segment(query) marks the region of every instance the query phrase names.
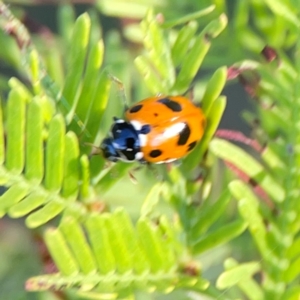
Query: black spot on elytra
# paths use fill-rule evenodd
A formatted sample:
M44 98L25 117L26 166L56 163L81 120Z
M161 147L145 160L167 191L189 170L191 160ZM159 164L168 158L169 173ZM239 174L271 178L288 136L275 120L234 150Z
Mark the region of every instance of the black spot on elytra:
M188 123L185 123L185 127L183 129L179 134L179 138L177 144L178 145L185 145L187 142L190 136L191 131L188 125L186 124Z
M149 154L150 157L154 158L159 157L162 153L162 151L158 149L154 149L156 150L152 150Z
M196 146L197 142L195 141L193 142L191 142L188 146L188 151L190 151Z
M157 117L158 115L158 113L154 113L154 116Z
M135 113L139 111L143 106L144 105L138 104L140 105L136 105L131 108L130 108L129 112L131 113Z
M179 103L168 98L162 98L164 99L160 99L156 101L165 105L165 106L175 112L180 112L182 109L181 105Z

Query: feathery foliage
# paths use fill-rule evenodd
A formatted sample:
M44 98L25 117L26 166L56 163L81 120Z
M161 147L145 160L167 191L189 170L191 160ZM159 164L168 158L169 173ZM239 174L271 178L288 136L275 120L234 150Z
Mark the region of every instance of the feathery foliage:
M112 298L118 297L122 298L131 295L133 291L138 289L152 291L170 292L175 288L190 288L202 290L208 286L208 282L200 277L192 277L185 273L188 266L181 262L182 265L178 264L178 257L182 252L181 246L176 237L179 235L163 216L156 225L145 218L138 219L135 229L133 226L128 215L122 210L118 210L111 214L91 214L84 223L83 229L76 220L68 217L60 225L58 229L48 229L45 234L45 241L60 273L51 275L40 276L27 281L27 288L31 290L56 289L76 287L81 295L89 296L89 292L93 291L91 295L97 293L110 294Z
M63 213L58 229L46 230L45 241L60 273L31 279L27 283L27 289L31 290L71 288L93 293L111 293L118 297L131 294L136 289L152 291L157 290L169 292L176 288L193 286L195 290L207 288L208 282L199 276L197 267L194 276L185 275L187 265L186 254L189 249L179 244L180 231L175 233L164 215L159 218L160 226L156 229L147 215L154 203L146 203L143 207L144 216L138 220L134 231L125 212L121 215L117 213L98 215L90 211L87 204L98 190L105 191L115 184L116 179L105 173L97 182L90 176L99 177L98 173L91 174L86 154L90 151L90 147L83 146L85 142L95 143L99 131L101 119L109 97L110 80L108 74L100 70L103 59L103 43L91 37L91 21L87 14L82 15L74 22L73 29L66 39L68 52L67 73L61 88L49 75L25 28L12 16L6 7L2 5L3 16L12 26L16 40L20 43L21 51L25 53L26 75L32 84L29 89L16 79L11 80L11 89L5 109L5 127L2 131L3 143L3 170L6 180L2 183L7 189L2 196L1 211L3 216L6 212L12 217L26 216L27 227L37 227ZM136 64L152 93L160 91L166 94L178 94L188 90L211 44L211 40L221 32L226 24L226 17L222 16L209 24L196 36L196 22L193 23L193 35L187 32L184 27L173 44L164 37L164 32L150 10L141 25L145 38L145 47L149 53L136 58ZM225 106L225 97L218 97L225 82L226 68L221 68L208 84L203 103L203 108L208 118L207 135L197 155L189 162L183 162L184 169L194 168L203 155L210 139L216 129ZM187 195L183 192L180 199L174 192L175 181L165 189L166 197L175 199L183 204ZM111 168L123 173L127 172L131 166L121 163ZM218 88L211 93L213 81L218 79ZM189 239L187 247L198 248L192 245L193 239ZM98 165L103 167L103 160L100 156ZM238 231L246 227L242 224L238 224ZM133 275L131 279L125 276L128 272ZM176 68L180 69L177 78L175 72ZM106 277L114 275L108 283ZM25 32L26 36L20 36L20 32ZM83 233L86 232L89 244ZM214 106L219 108L212 112ZM87 286L81 282L89 282Z
M26 291L60 291L65 299L144 299L146 294L169 294L174 299L251 299L294 300L299 298L299 217L298 175L299 61L299 8L295 3L282 0L264 1L245 0L234 3L230 10L226 1L189 1L185 3L152 0L136 1L97 1L94 9L76 18L72 7L64 4L58 8L59 35L33 36L0 0L0 59L16 71L17 77L0 76L0 88L2 99L0 119L0 183L4 188L0 200L0 215L15 218L24 217L27 228L38 228L55 268L54 272L29 278L26 283ZM122 78L126 90L135 101L146 95L164 94L169 95L185 94L194 86L195 100L202 108L206 117L206 127L203 139L191 154L184 158L180 165L153 166L153 170L134 171L137 165L120 162L109 166L100 155L89 156L109 129L112 116L122 114L116 86L110 79L110 74ZM244 117L253 130L251 139L237 132L217 130L226 106L226 97L221 94L227 80L237 78L255 101L256 112L245 112ZM105 15L142 20L122 27L124 37L140 46L125 47L117 31L102 34L95 7ZM127 180L128 174L137 174L137 188ZM198 80L199 68L209 74ZM231 16L228 27L226 14Z

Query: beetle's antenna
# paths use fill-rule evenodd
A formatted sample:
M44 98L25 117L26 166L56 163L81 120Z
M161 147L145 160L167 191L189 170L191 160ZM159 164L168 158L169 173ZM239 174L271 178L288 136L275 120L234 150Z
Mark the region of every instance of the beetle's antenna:
M96 155L102 154L102 150L97 146L91 143L86 142L85 141L84 146L89 146L93 148L92 152L90 153L89 157Z
M120 80L116 77L108 73L108 77L114 82L117 84L119 90L120 96L120 97L122 100L124 107L124 111L126 111L127 110L129 106L128 107L127 99L125 91L124 85L121 80Z
M194 93L195 83L192 83L190 87L183 93L183 96L185 96L192 100L194 100Z

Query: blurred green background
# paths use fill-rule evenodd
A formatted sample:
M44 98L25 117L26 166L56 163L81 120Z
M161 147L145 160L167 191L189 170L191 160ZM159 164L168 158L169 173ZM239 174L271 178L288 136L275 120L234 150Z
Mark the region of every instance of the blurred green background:
M42 255L36 251L42 250L38 247L38 242L34 237L24 226L24 219L13 220L6 217L0 220L0 299L18 300L33 299L47 300L62 299L60 294L42 293L37 294L24 292L24 283L28 277L44 273L43 263L36 259ZM239 83L233 83L226 86L222 94L228 97L227 107L220 126L222 128L238 130L243 132L249 135L250 130L246 123L242 120L241 113L244 109L251 110L252 106L249 101L248 97ZM27 23L35 27L35 22L39 27L44 26L55 33L58 31L57 16L57 6L55 3L51 4L41 1L36 1L36 4L20 5L12 4L11 8L16 8L16 12L21 12L26 14ZM129 21L115 17L107 16L102 13L98 12L98 16L101 21L104 37L109 35L113 32L117 32L121 34L122 26ZM146 176L136 174L139 179L139 184L134 189L130 189L131 195L127 194L128 198L133 197L137 194L141 200L145 198L150 188L155 180L154 176L151 180ZM120 182L118 187L115 188L113 193L109 192L104 196L114 205L120 205L124 189L129 182L125 180ZM178 4L170 5L166 9L171 17L180 15L180 7L184 6L185 13L189 13L193 12L195 1L183 1L184 5ZM217 249L212 253L205 260L209 266L211 258L217 256L216 265L223 260L226 250L221 253ZM0 72L10 76L15 75L14 71L4 60L0 61ZM74 4L77 16L93 8L92 4ZM138 50L139 46L127 40L122 35L122 44L134 53ZM228 1L229 21L230 23L230 16L236 1ZM198 78L205 77L210 70L208 69L199 71ZM132 207L132 214L138 211L141 204L135 202ZM213 278L215 274L219 273L218 266L216 270L210 269L208 276ZM164 299L175 299L173 294L169 296L164 296ZM179 292L178 299L183 299L184 295ZM144 173L146 170L141 170L137 173ZM232 45L222 45L226 48ZM119 78L122 80L126 82L126 78ZM111 71L115 67L111 65ZM90 2L88 1L76 1L79 2ZM220 52L220 56L224 55Z

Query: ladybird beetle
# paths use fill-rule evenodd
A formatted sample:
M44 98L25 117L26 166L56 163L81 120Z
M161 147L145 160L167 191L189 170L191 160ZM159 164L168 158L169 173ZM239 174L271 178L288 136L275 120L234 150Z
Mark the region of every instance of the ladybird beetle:
M138 161L144 163L166 163L174 161L181 158L191 151L202 138L205 127L205 117L201 109L194 105L189 99L182 96L160 96L145 99L128 108L125 112L125 119L121 119L114 117L114 122L111 128L109 136L103 140L100 147L105 158L114 162L120 160L128 162Z

